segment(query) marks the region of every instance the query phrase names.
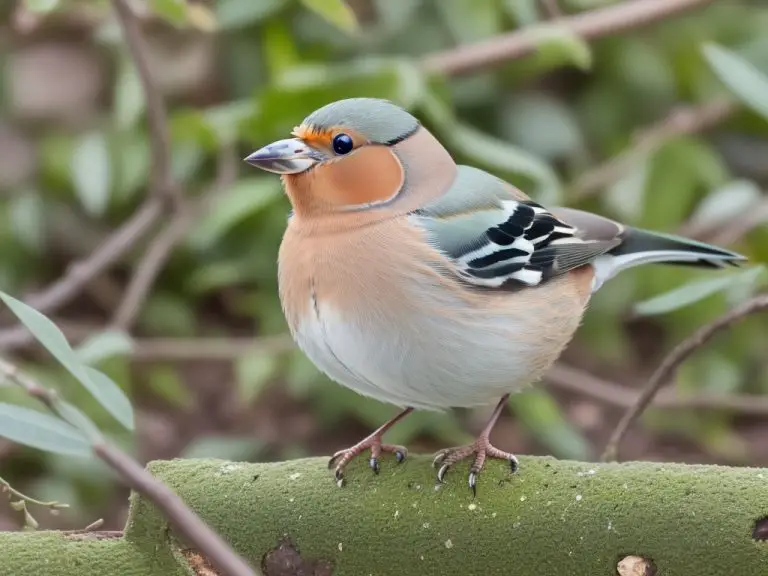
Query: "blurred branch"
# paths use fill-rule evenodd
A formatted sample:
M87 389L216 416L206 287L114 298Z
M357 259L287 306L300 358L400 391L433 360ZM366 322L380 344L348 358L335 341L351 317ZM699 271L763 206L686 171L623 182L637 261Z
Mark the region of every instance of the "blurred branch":
M549 384L560 389L588 397L601 403L627 409L636 404L640 395L632 389L597 377L585 371L561 364L556 364L547 372L545 379ZM663 409L686 409L721 410L735 412L743 415L768 416L768 397L763 396L736 394L698 394L688 397L679 396L673 389L663 388L652 398L652 407Z
M561 11L557 0L541 0L542 6L548 18L553 19L557 19L562 17L562 11Z
M184 503L174 492L161 482L157 480L139 464L122 451L101 440L92 442L93 453L116 473L127 486L147 498L160 509L168 520L225 574L236 576L255 576L256 574L229 546L218 534L213 531L193 512ZM30 396L41 402L56 416L61 416L57 406L60 401L55 392L39 384L8 361L0 358L0 376L23 389Z
M180 200L181 192L173 177L171 158L171 141L168 129L167 111L161 92L152 77L149 65L149 49L140 29L140 22L127 0L113 0L112 4L117 15L130 55L139 75L146 103L147 119L150 136L152 167L151 185L153 194L164 199Z
M618 453L618 447L627 430L651 402L659 390L669 379L677 369L688 357L705 344L720 331L753 314L768 308L768 294L761 294L740 305L696 331L693 335L676 346L655 371L633 405L629 408L615 429L602 455L602 461L616 460Z
M453 76L470 73L525 56L536 51L541 43L541 30L545 27L555 26L564 28L570 32L585 39L589 39L613 35L669 18L690 10L710 4L715 0L629 0L608 7L585 12L569 17L558 19L556 23L529 27L473 44L462 46L431 54L423 59L422 66L427 72Z
M25 297L24 301L42 313L48 313L70 302L82 289L85 285L119 259L135 245L159 219L163 213L163 204L159 200L151 198L135 212L133 216L112 234L100 247L81 262L77 262L70 266L65 274L44 290ZM31 336L23 327L15 327L0 332L0 348L5 348L11 345L22 345L33 341Z
M682 235L721 245L729 245L741 239L755 228L768 222L768 197L764 197L751 206L736 218L727 223L714 226L694 225L689 222L684 223L677 232Z
M120 304L112 319L112 326L118 329L128 331L134 322L156 279L176 246L185 236L200 216L219 193L227 188L237 178L237 166L235 162L234 151L227 146L220 151L218 173L215 183L191 205L180 207L169 223L155 238L150 244L143 258L137 266Z
M662 120L638 132L633 146L581 175L572 187L571 199L580 200L595 195L624 177L643 157L653 153L670 140L679 136L688 135L705 131L723 122L733 115L739 106L729 100L722 99L696 106L682 106L674 109Z
M137 20L127 0L114 0L113 5L118 17L129 51L138 71L145 97L150 135L152 162L152 194L130 219L126 222L99 247L84 260L71 266L62 277L46 288L25 298L28 304L42 313L48 313L67 304L93 279L117 261L139 241L159 220L166 208L166 202L170 197L176 201L180 199L180 190L173 177L171 161L170 140L167 125L167 112L160 92L153 80L149 68L148 51ZM26 342L29 337L26 332L13 330L0 333L0 348L9 343Z

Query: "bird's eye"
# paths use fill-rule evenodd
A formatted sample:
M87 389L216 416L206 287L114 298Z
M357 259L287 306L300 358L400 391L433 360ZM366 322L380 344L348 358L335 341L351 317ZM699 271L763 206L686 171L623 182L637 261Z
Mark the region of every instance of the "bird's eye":
M339 155L343 155L347 154L352 150L354 146L352 138L346 134L342 133L337 135L333 139L332 144L334 152Z

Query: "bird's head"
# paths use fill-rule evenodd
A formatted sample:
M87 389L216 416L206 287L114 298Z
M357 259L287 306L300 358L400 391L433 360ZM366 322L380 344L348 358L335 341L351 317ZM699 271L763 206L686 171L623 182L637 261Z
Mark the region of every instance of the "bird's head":
M288 196L298 214L359 211L389 204L399 196L405 187L406 175L410 184L421 170L412 170L419 155L425 165L435 167L433 162L454 164L444 148L423 128L414 116L389 101L371 98L351 98L331 103L311 113L292 132L294 137L274 142L250 154L244 161L261 169L282 175Z

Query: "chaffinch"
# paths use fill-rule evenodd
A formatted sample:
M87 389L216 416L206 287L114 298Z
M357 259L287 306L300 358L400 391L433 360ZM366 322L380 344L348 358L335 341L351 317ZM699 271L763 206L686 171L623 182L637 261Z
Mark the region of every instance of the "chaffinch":
M377 473L381 453L390 452L402 462L407 449L382 443L383 434L414 409L437 410L497 403L488 424L472 444L440 451L435 459L440 482L451 465L472 456L469 484L473 491L486 458L506 459L515 471L519 465L514 455L491 446L489 435L511 393L540 378L555 361L576 331L592 293L618 272L641 264L672 263L719 268L745 259L737 253L690 240L629 227L597 215L570 208L545 208L508 183L477 168L456 164L446 149L415 117L387 100L355 98L333 102L313 112L293 132L294 138L277 141L247 156L246 162L281 176L293 209L279 252L278 271L280 299L291 332L300 349L329 377L363 395L400 406L403 411L354 446L335 453L330 463L341 486L344 467L357 455L370 448L370 465Z

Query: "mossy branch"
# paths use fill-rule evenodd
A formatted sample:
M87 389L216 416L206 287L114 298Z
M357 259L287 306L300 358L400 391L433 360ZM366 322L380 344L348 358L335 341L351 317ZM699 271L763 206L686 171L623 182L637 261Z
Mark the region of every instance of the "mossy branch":
M217 460L181 460L152 462L148 469L171 488L254 566L261 566L265 576L297 574L331 575L466 576L477 574L608 576L617 574L617 565L627 557L646 558L663 576L758 576L768 572L768 469L647 463L593 464L534 457L521 458L521 471L513 476L502 463L489 463L480 480L477 498L471 499L462 468L451 471L444 486L436 487L429 457L416 455L400 466L386 458L377 477L361 461L350 468L346 487L337 489L322 458L265 464L236 463ZM159 511L140 495L133 494L128 522L122 537L100 538L98 533L71 534L52 532L0 533L0 576L74 576L81 575L169 576L216 574L198 554L177 538Z

